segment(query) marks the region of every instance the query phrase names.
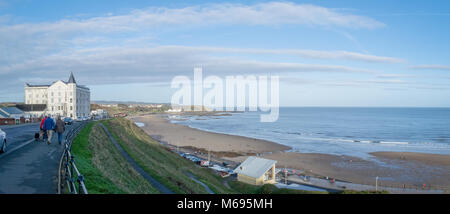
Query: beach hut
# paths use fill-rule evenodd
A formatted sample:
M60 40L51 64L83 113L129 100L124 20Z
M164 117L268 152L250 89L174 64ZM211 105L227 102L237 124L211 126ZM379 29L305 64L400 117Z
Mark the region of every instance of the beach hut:
M275 178L275 167L276 161L257 157L252 156L248 158L233 171L237 174L237 179L242 182L254 185L272 184L276 183Z

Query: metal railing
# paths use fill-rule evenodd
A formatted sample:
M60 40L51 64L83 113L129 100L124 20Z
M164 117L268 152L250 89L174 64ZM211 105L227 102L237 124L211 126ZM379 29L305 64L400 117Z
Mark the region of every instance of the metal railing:
M81 174L76 166L74 157L71 153L71 148L73 140L80 131L85 125L87 123L83 122L81 124L74 128L70 130L67 134L65 138L65 146L63 155L61 156L59 170L58 190L58 194L61 194L64 187L64 183L67 184L67 191L72 194L89 194L84 183L84 176Z

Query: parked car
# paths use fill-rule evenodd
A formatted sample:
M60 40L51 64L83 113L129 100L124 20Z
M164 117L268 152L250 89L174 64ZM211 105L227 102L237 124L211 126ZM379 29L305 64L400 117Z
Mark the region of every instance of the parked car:
M0 129L0 151L1 153L5 153L7 149L7 146L6 133Z
M72 125L73 121L73 119L69 117L65 117L67 118L64 118L64 123L67 125Z

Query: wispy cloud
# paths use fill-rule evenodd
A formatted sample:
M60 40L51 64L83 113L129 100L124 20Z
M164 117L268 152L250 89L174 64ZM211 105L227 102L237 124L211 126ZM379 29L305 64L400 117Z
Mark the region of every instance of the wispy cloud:
M40 75L55 74L55 72L62 70L73 70L81 72L86 72L90 77L97 76L101 79L106 80L105 73L108 76L114 75L120 82L124 79L118 77L146 76L152 76L155 74L162 76L170 76L191 72L191 68L198 65L204 66L216 74L250 73L275 72L273 73L286 72L356 72L369 73L374 71L352 67L336 65L305 64L299 63L262 61L245 59L241 57L220 57L212 55L200 48L179 48L160 46L159 47L147 48L117 47L95 48L76 50L62 54L59 53L38 58L7 66L0 66L0 74L10 74L14 73L19 76L22 72L24 75L33 74Z
M176 46L166 46L165 48L183 49L187 50L207 52L216 53L234 53L257 54L267 54L286 55L290 55L308 58L323 59L340 59L361 61L365 62L384 63L401 63L406 61L400 58L372 55L359 53L355 52L341 51L323 51L313 50L291 49L262 49L240 48L209 47L198 47Z
M103 16L85 19L67 19L55 22L50 22L34 24L23 24L6 27L5 30L26 30L26 32L33 33L53 31L63 32L78 31L99 31L104 32L125 31L134 31L144 27L175 25L186 25L190 26L203 25L231 24L236 25L281 25L285 24L315 26L328 27L333 27L373 29L386 26L384 24L369 17L344 13L333 9L307 4L298 4L286 2L270 2L251 5L233 4L211 4L179 8L154 7L138 10L134 10L127 14Z
M376 78L389 79L403 78L407 78L416 77L415 75L411 75L399 74L381 74L376 76L378 77Z
M450 71L450 66L444 65L417 65L415 66L414 66L409 67L413 69L424 70L445 70Z

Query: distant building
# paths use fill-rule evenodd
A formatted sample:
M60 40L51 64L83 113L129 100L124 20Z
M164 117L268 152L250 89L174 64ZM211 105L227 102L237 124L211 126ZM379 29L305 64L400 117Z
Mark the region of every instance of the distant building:
M238 181L254 185L272 184L276 183L275 178L275 167L276 161L252 156L253 157L249 157L234 170L234 174L236 172Z
M97 110L92 110L91 112L91 116L95 118L93 119L104 119L109 118L109 115L107 110L103 109L95 109Z
M74 119L77 119L90 116L90 90L87 86L78 85L75 80L73 73L71 73L68 81L58 80L49 85L33 85L26 83L25 86L25 104L29 105L36 104L45 104L47 108L46 107L45 113L54 117L57 116L70 117Z
M47 105L45 104L17 104L16 107L21 110L25 113L25 118L39 118L43 116L46 112L47 108Z
M128 116L127 113L117 113L112 116L114 117L124 117Z
M169 113L177 113L182 112L182 109L170 109L166 111Z

